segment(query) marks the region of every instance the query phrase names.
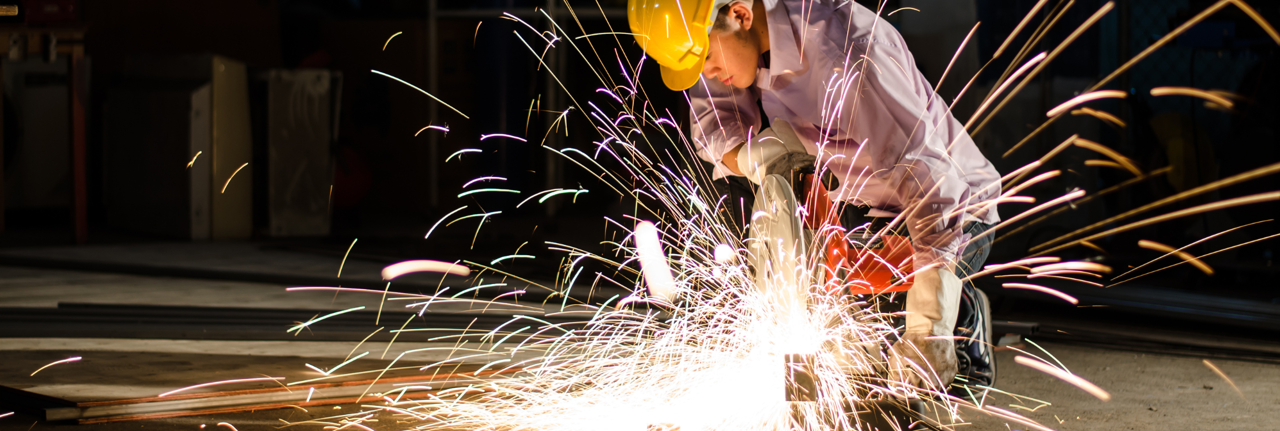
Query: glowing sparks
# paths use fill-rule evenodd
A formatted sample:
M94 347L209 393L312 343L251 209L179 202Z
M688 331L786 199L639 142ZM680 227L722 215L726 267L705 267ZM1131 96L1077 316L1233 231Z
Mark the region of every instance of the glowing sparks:
M1092 383L1076 375L1054 367L1044 362L1035 360L1028 357L1019 355L1015 357L1015 362L1022 365L1050 375L1073 385L1103 401L1110 401L1111 395L1106 391Z
M198 156L202 154L202 151L197 151L197 152L189 162L186 166L187 169L190 169L193 165L198 157Z
M1229 384L1242 400L1245 398L1242 392L1229 376L1219 368L1207 359L1203 359L1202 363L1221 378Z
M1255 10L1242 0L1229 0L1244 12L1260 26L1272 38L1275 43L1280 44L1280 33Z
M41 367L36 370L29 375L33 376L37 373L45 369L55 365L67 363L74 362L81 360L83 358L76 356L52 362Z
M495 259L490 262L490 265L495 265L505 260L516 259L520 258L531 259L535 258L535 256L529 255L524 255L514 254L500 257Z
M479 182L494 181L506 181L507 179L502 177L492 176L488 176L484 177L480 177L469 181L462 186L464 189L475 183Z
M617 71L596 71L602 92L622 106L616 115L590 103L555 106L544 112L561 112L548 128L546 137L558 132L575 108L603 135L590 150L543 142L543 149L585 169L636 209L626 214L635 227L606 218L605 254L547 241L547 249L566 255L550 257L518 249L508 256L452 264L433 261L434 271L466 276L475 268L475 280L442 279L434 294L410 294L369 289L317 288L393 296L390 301L409 300L418 317L432 304L446 302L494 305L471 296L487 287L501 298L525 293L510 280L528 281L494 266L560 260L547 301L532 308L560 306L560 313L582 313L580 327L520 315L486 333L446 333L430 341L457 340L446 359L423 369L471 361L486 373L517 369L524 373L433 393L408 405L393 392L374 395L388 403L366 404L361 412L323 420L329 429L368 429L374 413L391 412L406 416L421 431L452 429L644 429L646 424L668 424L681 429L783 429L792 414L779 396L785 383L777 360L781 354L816 352L815 375L824 404L840 404L869 390L930 400L956 419L969 401L944 396L934 388L902 387L901 382L848 378L852 375L875 376L883 356L864 347L882 345L894 330L891 320L843 296L807 295L818 277L806 253L777 251L794 260L757 259L759 247L774 247L767 234L740 241L741 229L719 219L730 204L703 187L696 170L666 163L688 155L674 150L655 158L650 151L656 144L690 144L669 113L653 109L635 80L645 60L627 65L619 52L619 67L627 82L616 82ZM1004 190L994 203L1035 203L1037 199L1019 192L1048 184L1070 169L1039 172L1053 158L1078 146L1104 155L1084 165L1127 170L1139 180L1167 171L1158 169L1144 175L1134 162L1112 149L1073 135L1045 156L1000 178ZM1010 63L1000 81L970 122L996 115L986 109L1004 95L1003 106L1070 44L1114 7L1109 1L1051 53L1028 57L1071 5L1056 8ZM965 280L1005 270L1001 277L1053 278L1098 285L1078 278L1100 277L1112 269L1096 262L1070 261L1044 256L988 266ZM598 48L582 49L574 41L600 41L587 36L571 37L551 19L545 32L508 13L504 18L523 23L539 37L521 40L544 68L543 58L559 40L586 59ZM554 188L555 184L524 192L508 189L478 188L506 178L482 177L465 182L458 197L482 193L515 193L524 196L516 206L588 192L584 189ZM1024 228L1087 201L1085 190L1069 189L1065 194L1007 219L998 228L1021 221ZM1117 116L1080 105L1099 99L1125 97L1123 92L1093 88L1050 111L1050 122L1066 113L1091 116L1123 128ZM1111 395L1064 369L1020 356L1017 362L1062 379L1106 401ZM481 207L476 214L457 216L467 205L441 216L423 237L428 239L437 227L479 217L476 232L500 211ZM978 410L1020 424L1020 429L1048 429L1025 418L986 404L989 388L982 388ZM791 212L763 210L741 207L754 223L784 223ZM1034 290L1077 304L1077 299L1048 287L1024 283L1005 283L1005 288ZM635 293L581 301L609 284ZM422 269L399 268L406 261L383 269L385 280ZM408 328L415 315L393 334L416 331L449 331L442 328ZM494 132L478 139L528 140L519 136ZM828 417L820 405L806 407L806 418ZM1014 33L1020 32L1046 2L1040 0ZM539 98L528 107L526 137L532 111L542 112ZM471 148L452 153L446 161L483 150ZM525 360L503 355L520 350L535 356ZM835 82L849 82L852 73L837 71ZM724 404L736 406L733 415L718 414ZM1034 412L1045 404L1014 407ZM545 69L555 84L561 82L552 69ZM665 307L625 307L638 302ZM640 217L661 217L657 225ZM1016 39L1012 33L998 52ZM607 272L583 264L608 266ZM1015 396L1019 405L1030 399Z
M1183 96L1195 97L1228 109L1234 107L1234 102L1227 98L1209 91L1186 87L1157 87L1150 90L1151 96L1170 96L1174 95Z
M1047 114L1048 117L1054 117L1062 113L1067 111L1076 106L1087 102L1107 98L1125 98L1126 94L1124 91L1116 90L1101 90L1087 93L1080 95L1069 100L1048 111Z
M1205 193L1265 176L1280 173L1280 163L1275 163L1212 182L1142 206L1092 224L1081 229L1075 233L1085 233L1104 226L1112 225L1116 222L1155 208ZM1131 229L1183 216L1232 206L1263 202L1271 199L1268 194L1263 194L1203 205L1197 208L1178 211L1164 216L1132 223L1126 226L1110 230L1105 233L1092 235L1080 241L1089 241L1118 232L1115 229ZM1070 243L1053 247L1075 234L1067 234L1032 247L1030 252L1051 253L1074 244ZM1121 184L1132 184L1140 178L1135 178Z
M650 296L670 302L674 298L675 282L655 226L651 222L642 221L636 225L634 236L636 248Z
M517 194L521 193L517 190L510 189L490 188L484 188L480 189L477 189L465 191L457 195L458 198L474 194L481 193L488 193L492 192L499 193L512 193Z
M1074 305L1079 303L1078 299L1054 289L1039 285L1024 283L1005 283L1001 286L1005 288L1031 290L1049 294L1062 299Z
M1037 74L1087 30L1109 13L1115 6L1114 1L1108 1L1071 33L1048 54L1045 61L1036 68L1014 88L1013 93L1017 94L1029 83L1031 78ZM1005 152L1003 157L1007 157L1027 142L1033 137L1059 117L1048 117L1051 119L1043 124ZM995 112L999 111L1013 99L1006 96L996 108ZM976 133L980 130L991 120L993 116L990 116L972 132ZM1058 19L1066 12L1065 8L1057 15ZM1095 90L1102 85L1099 83L1089 89Z
M1214 275L1213 269L1195 256L1180 249L1176 249L1170 246L1156 242L1147 240L1139 240L1139 247L1164 253L1167 255L1174 255L1195 267L1207 275Z
M382 278L386 280L392 280L406 274L412 273L423 272L443 273L462 277L466 277L470 275L470 269L464 265L454 263L430 260L411 260L389 265L382 270Z
M261 377L259 378L231 379L204 383L185 387L166 392L158 395L158 397L164 397L189 390L213 386L241 383L268 381L279 381L285 379L285 377Z
M573 202L576 202L576 198L579 194L589 192L585 189L565 189L563 190L556 190L551 192L544 195L540 198L538 200L539 203L545 203L546 200L557 195L570 193L574 194Z
M248 165L247 161L234 171L228 178L224 184L224 186L221 191L221 193L225 193L225 191L231 181L235 176L239 172Z
M554 189L550 189L535 193L529 196L516 205L516 208L520 208L524 204L533 199L538 197L549 193L558 192L565 189L559 188Z
M521 142L527 142L527 140L523 138L516 136L508 134L500 133L489 134L481 135L480 140L483 141L492 138L505 138L510 139L517 140Z
M464 118L469 119L469 117L437 97L418 87L401 79L377 70L370 70L374 73L394 80L412 88L426 95L441 104L459 114Z
M732 262L736 256L736 254L732 248L726 244L721 243L717 245L714 251L714 258L717 263L722 264L726 264Z
M1089 140L1081 138L1077 138L1072 141L1075 146L1091 150L1107 156L1123 167L1135 176L1140 176L1143 174L1130 159L1107 147Z
M891 16L896 13L903 10L911 10L916 12L920 12L921 11L917 8L913 7L901 7L891 12L886 15L887 16Z
M574 37L575 40L579 39L583 39L589 37L601 36L614 35L623 35L637 37L647 37L649 36L637 33L625 32L602 32L587 34L582 35Z
M483 152L479 149L463 149L455 152L446 158L445 163L449 162L453 157L458 156L461 161L461 155L467 153L478 153Z
M233 431L238 431L235 426L229 423L225 422L220 422L215 425L217 426L221 426L229 428Z
M1122 232L1174 219L1206 212L1239 206L1280 200L1280 192L1270 192L1230 199L1197 206L1138 221L1085 237L1081 239L1051 248L1040 253L1050 253L1079 243L1083 241L1089 241Z
M349 246L344 255L339 268L337 275L339 279L345 265L345 262L351 251L358 240L356 237Z
M1273 219L1267 219L1228 229L1203 238L1180 248L1182 250L1234 231L1262 223L1271 222ZM1213 255L1240 247L1267 240L1279 236L1280 234L1259 238L1204 254L1201 258L1208 257ZM1186 263L1184 260L1183 262L1177 263L1136 276L1114 282L1111 286L1129 281ZM1120 279L1149 265L1160 259L1158 258L1133 268L1115 277L1115 279Z
M429 238L431 234L444 220L462 210L468 207L464 205L448 213L444 216L439 219L428 231L424 236L424 240L425 239Z
M1043 210L1084 196L1085 192L1082 190L1075 191L1051 200L1018 214L1003 221L997 226L1002 227L1006 226L1031 216Z
M1054 170L1038 175L1023 183L1009 189L1003 194L1006 196L1010 196L1015 195L1028 188L1043 181L1059 176L1062 172L1059 170Z
M9 412L7 413L0 413L0 418L2 418L13 415L16 413L14 412Z
M292 327L285 332L294 332L296 331L300 333L302 329L306 328L313 324L327 319L333 317L355 311L361 310L365 308L365 306L359 306L331 313L324 316L312 319L308 321Z
M993 58L999 57L1014 39L1017 34L1036 16L1047 0L1039 0L1024 17L995 52Z
M369 352L364 352L364 353L349 359L339 364L328 370L322 370L310 364L303 364L308 367L309 367L326 376L327 376L348 364L349 364L369 354Z
M1005 263L1001 264L992 264L984 266L987 269L1001 269L1018 266L1029 265L1035 265L1047 263L1055 263L1060 261L1060 258L1056 257L1033 257Z
M1079 109L1071 111L1071 115L1089 115L1119 127L1126 127L1126 123L1116 116L1106 112L1096 110L1086 107L1082 107Z
M1118 163L1113 161L1103 160L1091 159L1085 161L1085 166L1096 167L1104 167L1109 168L1120 169L1125 170L1125 167Z
M383 51L385 51L391 40L395 38L397 36L403 33L404 32L397 32L393 34L384 42L384 46L382 48Z
M1102 273L1110 273L1111 269L1109 266L1093 262L1072 261L1066 262L1042 265L1034 268L1030 271L1033 274L1065 270L1088 271Z
M434 125L429 125L422 128L414 134L415 137L424 131L429 130L438 130L443 132L447 134L450 130L446 127Z

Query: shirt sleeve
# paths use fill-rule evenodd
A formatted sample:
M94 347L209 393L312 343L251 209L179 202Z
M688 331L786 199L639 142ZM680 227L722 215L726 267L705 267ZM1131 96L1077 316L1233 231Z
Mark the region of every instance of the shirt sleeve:
M896 194L896 201L902 203L903 222L910 234L915 251L914 268L920 268L932 264L948 265L954 262L964 241L962 204L969 200L971 192L962 174L948 154L945 135L935 133L936 121L945 121L950 115L943 100L938 100L928 82L916 71L914 61L904 46L872 40L854 44L850 53L851 63L860 60L852 69L857 74L850 84L840 118L871 156L876 175L889 185L885 192Z
M758 130L761 124L760 115L756 102L759 98L758 90L754 88L742 89L725 85L718 81L702 79L687 91L691 107L692 126L690 132L699 157L715 165L713 180L735 173L722 163L722 158L726 153L745 141Z

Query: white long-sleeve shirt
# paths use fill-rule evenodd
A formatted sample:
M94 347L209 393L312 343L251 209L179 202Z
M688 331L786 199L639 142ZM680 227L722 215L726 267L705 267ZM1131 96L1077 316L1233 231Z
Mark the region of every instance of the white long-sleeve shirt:
M873 12L851 1L813 0L755 0L765 2L771 57L767 68L762 60L754 85L746 90L703 79L688 91L694 120L691 134L701 157L717 165L713 175L716 179L732 173L721 161L725 154L754 135L761 125L756 100L760 100L767 116L789 121L811 154L819 155L819 162L841 179L841 189L832 198L890 213L906 213L905 224L913 239L916 269L932 263L952 263L966 238L962 232L965 219L994 224L1000 219L992 204L1000 194L999 175L920 72L900 33Z

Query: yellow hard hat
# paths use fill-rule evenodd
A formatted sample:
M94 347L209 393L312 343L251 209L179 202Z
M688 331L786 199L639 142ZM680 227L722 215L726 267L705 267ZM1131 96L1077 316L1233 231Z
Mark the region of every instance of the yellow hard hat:
M728 3L733 0L628 0L629 25L637 41L651 59L659 63L664 84L673 90L682 91L691 87L698 81L705 61L709 39L708 35L714 19L716 7Z

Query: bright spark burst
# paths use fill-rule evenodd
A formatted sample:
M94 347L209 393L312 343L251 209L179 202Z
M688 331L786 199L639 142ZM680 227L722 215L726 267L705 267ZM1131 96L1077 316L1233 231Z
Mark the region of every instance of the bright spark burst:
M913 386L892 378L884 348L896 337L895 315L877 312L866 297L823 294L817 243L780 244L770 235L741 241L738 228L719 217L731 203L718 200L700 182L707 175L686 159L697 150L668 112L660 112L644 99L637 78L646 58L632 64L619 53L618 64L625 81L592 67L602 85L585 104L567 93L571 105L547 108L559 115L545 133L549 136L579 112L601 135L588 149L542 147L587 171L624 198L634 198L635 213L607 224L624 238L607 240L608 254L547 241L548 250L565 254L553 287L527 281L493 266L516 259L539 259L535 252L516 252L483 262L407 261L383 268L386 281L411 272L428 271L473 278L470 288L447 286L432 294L405 294L384 290L314 287L290 289L347 291L383 295L422 315L434 304L464 302L489 307L507 303L464 298L483 289L509 289L509 278L549 292L546 306L560 305L544 315L589 315L576 323L554 323L530 311L486 332L468 328L431 339L456 341L449 358L420 368L439 371L469 361L481 366L472 376L488 375L485 380L409 399L401 393L378 394L359 412L313 421L335 429L360 428L379 410L411 420L414 430L490 429L505 431L792 429L796 416L820 427L855 429L861 420L845 413L851 402L923 396L934 412L916 419L947 430L961 423L960 405L1033 429L1049 428L987 402L988 395L1014 397L1024 410L1035 411L1049 403L984 387L979 402L947 396L945 388ZM1098 143L1074 135L1037 160L1002 177L1000 203L1034 203L1036 199L1016 193L1062 175L1063 169L1036 173L1058 154L1088 151L1106 156L1085 165L1125 169L1135 178L1093 196L1078 188L1004 220L997 229L1055 209L1018 229L1035 224L1067 207L1168 171L1142 172L1130 158ZM1107 1L1053 50L1034 54L1033 48L1067 10L1055 8L1011 62L996 86L965 125L977 133L1068 46L1115 7ZM1057 238L1031 249L1041 255L1078 245L1095 248L1092 240L1166 220L1234 206L1280 200L1280 193L1262 194L1201 205L1111 228L1115 222L1140 212L1279 171L1278 164L1214 182ZM1101 81L1048 112L1048 120L1007 152L1012 153L1066 113L1088 115L1121 127L1126 125L1115 116L1080 105L1097 99L1125 97L1125 92L1101 88L1141 59L1225 6L1236 4L1280 42L1273 29L1240 0L1223 0L1163 37ZM1098 285L1071 276L1102 278L1112 267L1099 263L1038 256L986 266L966 281L1009 270L1013 277L1066 279ZM568 47L594 65L577 41L600 40L586 36L628 35L615 31L570 37L555 19L544 32L509 13L501 18L523 23L537 38L516 34L547 75L565 87L543 60L549 49ZM784 399L788 379L783 359L796 354L810 356L816 403L793 404ZM1106 390L1048 362L1019 355L1014 361L1067 382L1106 402L1112 397ZM573 296L575 286L594 290L604 284L630 290L599 303L583 303ZM1160 89L1151 95L1191 95L1230 108L1230 96L1196 89ZM752 228L782 224L787 213L745 210ZM551 188L528 195L515 207L561 195L587 193L580 188ZM1040 0L994 54L999 58L1047 2ZM1026 283L1005 283L1004 287L1039 291L1076 304L1076 298L1050 287ZM454 218L444 225L479 217L480 225L503 214L480 207L481 212ZM585 260L607 265L613 273L583 274ZM860 73L898 73L902 70L867 62ZM473 189L459 194L521 193L510 189ZM467 207L463 205L436 221L426 235ZM519 136L496 133L478 138L529 141ZM889 264L903 278L922 269ZM838 72L835 82L851 80L855 67ZM361 356L349 358L329 371L308 365L326 376ZM440 328L409 328L412 316L394 334ZM482 150L467 147L448 156L448 160ZM479 182L505 180L489 176L467 181L463 189ZM657 151L654 143L672 143L678 151ZM373 71L410 86L444 104L441 100L396 77ZM497 296L515 298L526 292L520 288ZM295 332L332 314L289 328ZM1206 361L1205 365L1230 382L1220 370ZM1106 225L1110 230L1083 236Z

